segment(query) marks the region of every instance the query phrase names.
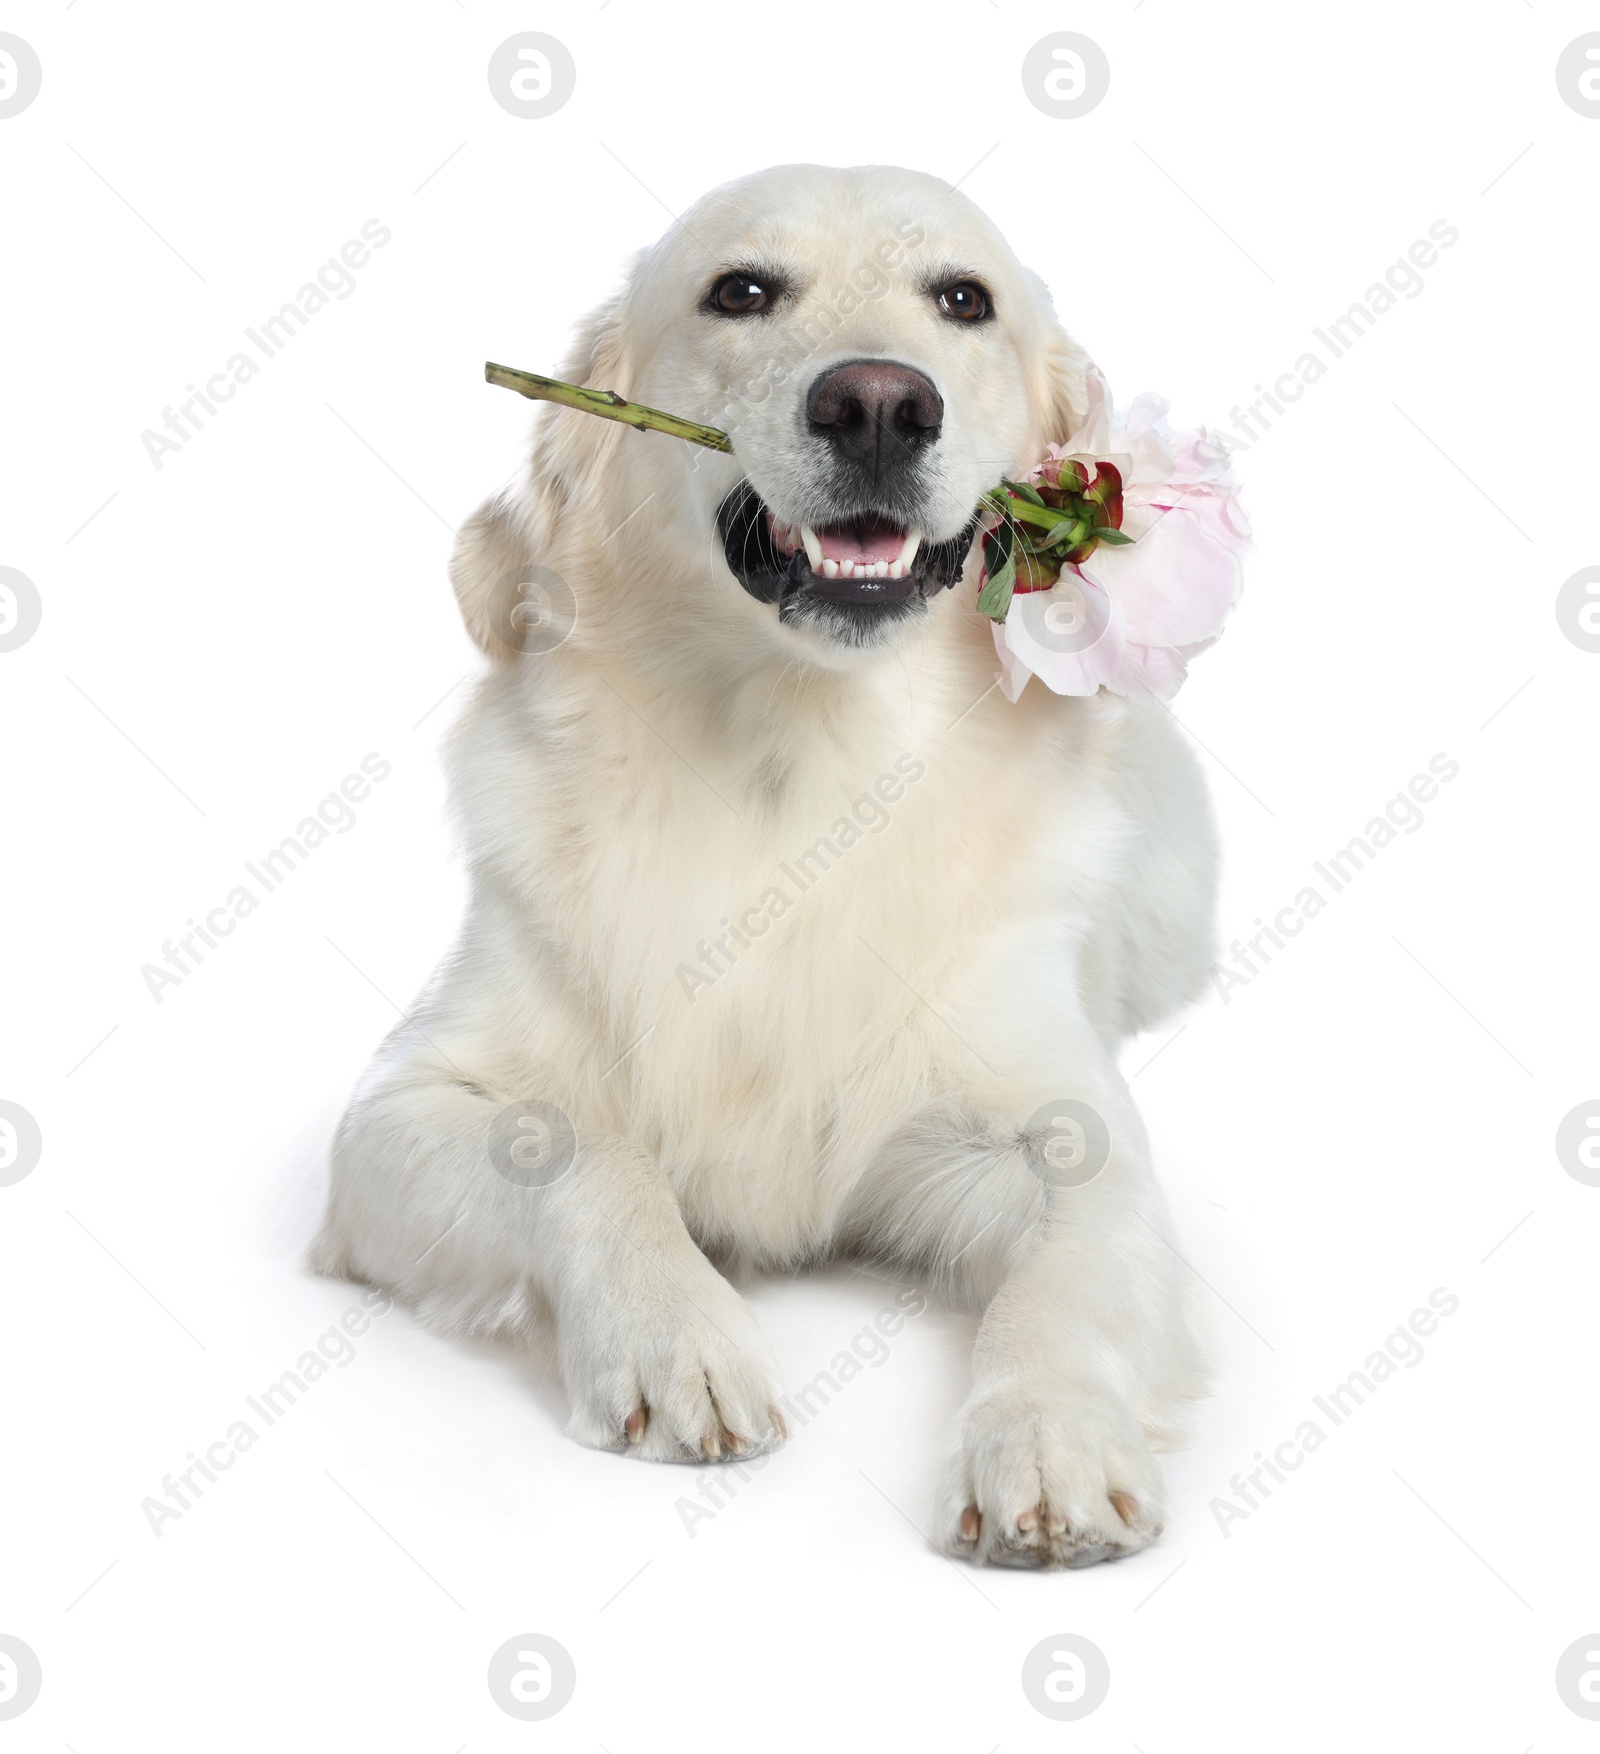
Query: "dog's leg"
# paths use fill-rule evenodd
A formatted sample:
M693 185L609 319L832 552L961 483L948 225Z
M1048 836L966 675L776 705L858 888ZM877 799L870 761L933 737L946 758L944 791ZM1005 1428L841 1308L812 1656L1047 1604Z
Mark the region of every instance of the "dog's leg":
M1162 1483L1149 1444L1175 1441L1182 1402L1203 1389L1205 1371L1187 1320L1187 1289L1148 1162L1144 1132L1122 1083L1108 1061L1074 1095L1108 1125L1100 1137L1092 1121L1080 1137L1083 1110L1055 1104L1064 1124L1037 1124L1037 1092L1002 1114L992 1091L944 1104L898 1134L857 1191L841 1237L845 1244L892 1252L983 1312L974 1358L974 1385L950 1435L938 1490L935 1537L947 1551L995 1563L1076 1567L1135 1551L1159 1535L1164 1512ZM1092 1180L1085 1181L1102 1138L1108 1154Z
M490 1131L504 1105L460 1081L424 1080L415 1066L356 1100L338 1132L329 1212L310 1256L316 1270L371 1280L392 1289L434 1325L450 1332L526 1332L541 1305L553 1312L574 1438L656 1460L712 1459L767 1449L782 1440L769 1351L744 1301L704 1257L687 1231L664 1171L645 1149L620 1137L579 1133L570 1166L545 1186L523 1186L496 1169Z

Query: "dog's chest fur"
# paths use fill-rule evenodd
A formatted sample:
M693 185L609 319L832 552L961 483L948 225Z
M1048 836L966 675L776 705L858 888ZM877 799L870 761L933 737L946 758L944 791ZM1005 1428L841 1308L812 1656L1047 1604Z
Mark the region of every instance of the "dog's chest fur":
M714 730L650 703L649 717L588 676L531 693L513 677L487 687L460 740L456 784L470 843L481 855L464 990L492 997L493 1029L509 1088L548 1087L579 1124L636 1138L660 1157L696 1230L766 1259L802 1255L823 1236L842 1199L889 1131L955 1087L1048 1083L1095 976L1097 927L1135 831L1117 797L1117 713L1109 703L989 699L959 723L951 700L976 700L988 681L981 655L953 690L912 672L842 708L837 697L766 706L764 734L745 730L733 709Z

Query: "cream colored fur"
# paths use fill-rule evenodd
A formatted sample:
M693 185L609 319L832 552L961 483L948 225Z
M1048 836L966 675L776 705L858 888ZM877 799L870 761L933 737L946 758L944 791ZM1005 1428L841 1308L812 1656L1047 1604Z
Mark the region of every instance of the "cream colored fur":
M385 1044L340 1126L316 1267L387 1285L446 1333L520 1332L552 1316L577 1439L661 1459L725 1455L777 1443L773 1358L725 1271L777 1271L846 1251L901 1265L983 1312L971 1393L945 1453L934 1535L947 1550L1007 1562L1079 1564L1139 1548L1159 1531L1163 1489L1149 1448L1171 1440L1204 1376L1142 1126L1114 1057L1123 1036L1156 1023L1195 992L1209 959L1214 843L1201 778L1161 705L1055 697L1034 681L1014 707L999 693L989 624L974 612L977 560L921 621L865 652L786 626L738 585L724 561L714 516L742 473L782 517L809 509L797 411L813 376L832 361L881 354L924 370L946 399L929 535L952 537L999 474L1025 469L1080 409L1082 356L1061 331L1043 289L969 200L919 173L785 167L713 192L638 259L622 293L589 320L563 374L731 430L738 461L561 409L538 411L531 471L463 529L452 574L468 628L493 661L450 741L451 784L474 890L463 934L413 1015ZM574 1166L550 1187L523 1188L495 1172L485 1142L496 1114L529 1096L556 1104L578 1128ZM1086 1187L1048 1187L1027 1118L1068 1096L1089 1103L1110 1124L1111 1160ZM761 320L717 321L696 308L711 277L756 255L791 263L803 289L790 310ZM537 566L568 581L577 615L554 651L514 651L519 589ZM981 274L999 313L981 337L933 313L920 275L932 263ZM839 856L757 936L758 900L824 836ZM889 775L848 846L837 825Z

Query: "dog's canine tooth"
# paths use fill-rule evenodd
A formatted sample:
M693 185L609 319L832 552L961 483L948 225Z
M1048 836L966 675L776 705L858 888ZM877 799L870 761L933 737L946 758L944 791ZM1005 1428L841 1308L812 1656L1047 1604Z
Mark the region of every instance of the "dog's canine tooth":
M823 556L820 538L812 527L804 523L786 526L774 518L774 534L782 541L800 540L813 573L826 579L902 579L909 574L922 541L922 533L914 529L907 532L895 561L864 562L847 559L838 561Z

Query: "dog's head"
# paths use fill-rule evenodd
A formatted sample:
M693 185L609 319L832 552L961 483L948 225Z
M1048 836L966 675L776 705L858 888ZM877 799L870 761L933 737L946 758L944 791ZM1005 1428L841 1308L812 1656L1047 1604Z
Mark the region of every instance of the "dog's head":
M1047 440L1063 438L1083 413L1083 357L1059 328L1045 290L971 201L935 178L899 169L795 167L762 172L707 195L638 259L624 292L590 319L565 376L728 431L732 458L555 408L541 411L530 491L492 502L465 528L454 574L470 629L491 652L514 650L521 575L546 567L571 585L578 620L622 631L627 615L647 621L650 641L675 643L668 619L691 613L702 638L732 649L841 666L883 649L961 577L977 531L978 502L1002 477L1033 465Z

